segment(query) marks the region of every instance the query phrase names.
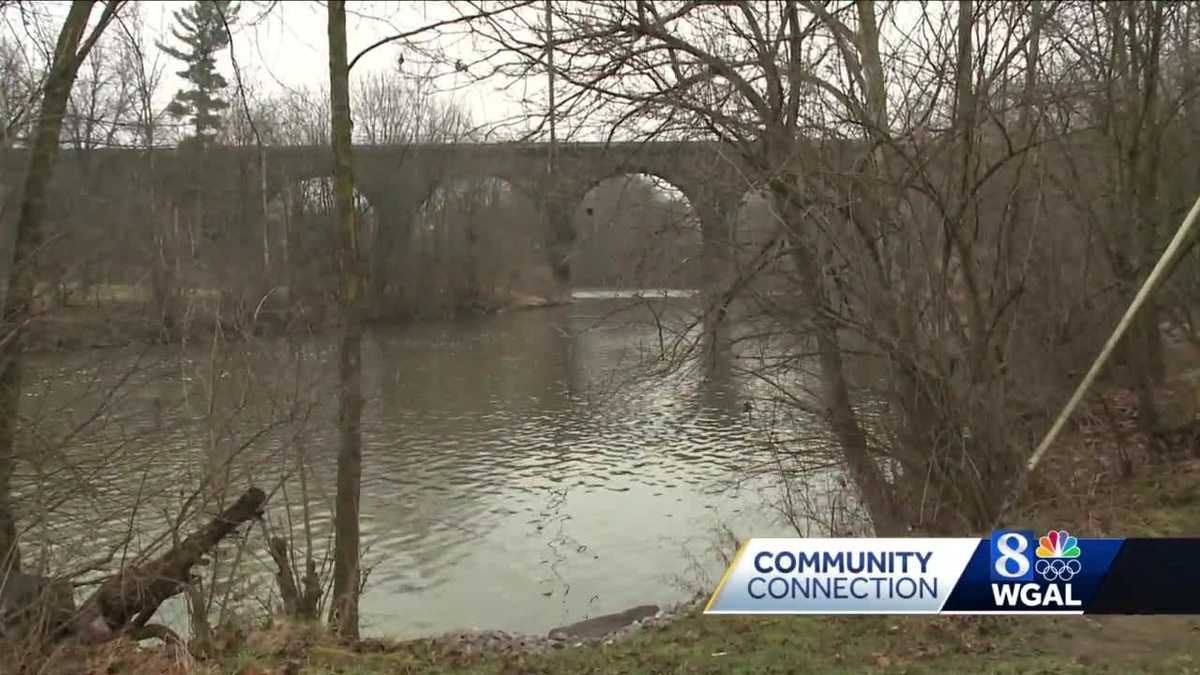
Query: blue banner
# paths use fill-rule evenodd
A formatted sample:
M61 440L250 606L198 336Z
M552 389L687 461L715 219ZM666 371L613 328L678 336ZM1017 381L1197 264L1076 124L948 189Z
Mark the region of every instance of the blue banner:
M795 539L752 539L744 543L708 603L705 613L888 614L1007 614L1011 613L1106 614L1200 613L1200 539L1153 539L1079 538L1064 529L1037 534L1030 530L1000 530L985 538Z
M1124 540L1118 539L1077 539L1064 530L1053 531L1036 538L1031 531L1006 530L994 533L990 540L981 540L942 610L943 613L1044 613L1083 613L1096 594Z

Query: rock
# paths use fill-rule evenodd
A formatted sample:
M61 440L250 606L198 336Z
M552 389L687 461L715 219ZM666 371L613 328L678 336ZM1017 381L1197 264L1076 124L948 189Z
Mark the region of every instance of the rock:
M661 628L676 618L703 604L704 596L663 609L653 605L644 605L614 614L597 617L552 630L545 636L521 635L498 630L458 630L428 639L430 646L443 654L465 656L487 653L508 655L535 653L579 647L601 641L611 644L619 641L647 626Z
M655 616L659 613L659 607L655 605L642 605L625 611L601 616L553 629L549 634L550 639L573 639L596 640L604 638L642 620Z

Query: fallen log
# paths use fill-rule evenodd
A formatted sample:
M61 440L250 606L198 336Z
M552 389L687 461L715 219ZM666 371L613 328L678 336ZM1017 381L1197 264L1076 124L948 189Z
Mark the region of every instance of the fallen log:
M75 620L75 632L89 641L96 642L108 640L123 634L134 635L143 628L165 600L181 592L195 580L190 571L221 541L241 524L261 516L267 495L255 486L249 489L205 526L191 534L180 543L156 559L144 564L125 568L102 583L93 595L84 602Z

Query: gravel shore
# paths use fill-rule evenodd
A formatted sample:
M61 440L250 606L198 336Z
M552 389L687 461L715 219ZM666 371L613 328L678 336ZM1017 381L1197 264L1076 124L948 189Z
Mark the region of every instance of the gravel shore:
M454 631L432 638L431 642L435 649L444 653L466 656L484 653L507 654L537 653L559 649L580 647L593 644L607 644L626 639L648 629L663 627L675 619L700 607L705 598L694 599L661 608L652 616L629 622L599 637L587 638L550 636L562 631L556 628L545 635L518 634L500 630L464 630Z

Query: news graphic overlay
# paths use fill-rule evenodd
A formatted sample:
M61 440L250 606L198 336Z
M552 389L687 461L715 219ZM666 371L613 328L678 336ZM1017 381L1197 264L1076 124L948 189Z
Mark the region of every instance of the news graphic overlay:
M999 530L986 538L752 539L744 542L709 601L705 613L720 614L1200 614L1200 539L1083 538L1061 527L1038 534L1031 530Z
M1032 530L1003 530L992 533L990 539L982 542L942 610L946 613L1053 613L1082 614L1096 593L1123 541L1119 539L1080 539L1064 529L1053 529L1038 537Z
M890 613L920 614L938 612L950 594L968 561L977 549L979 539L922 539L889 538L885 539L751 539L741 548L706 608L707 613L885 614Z

